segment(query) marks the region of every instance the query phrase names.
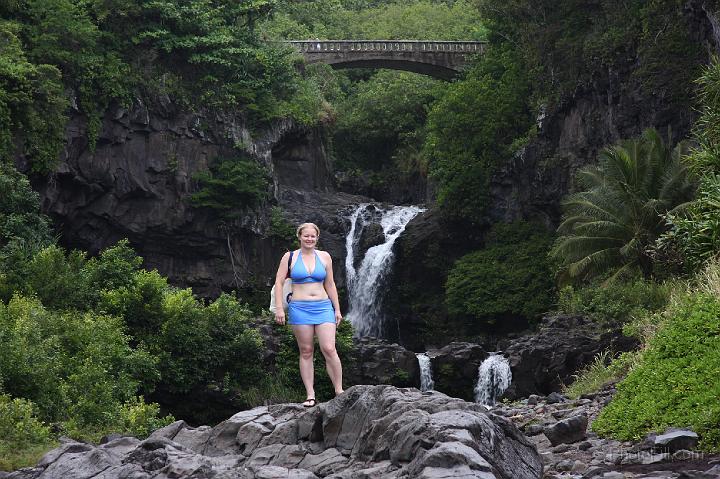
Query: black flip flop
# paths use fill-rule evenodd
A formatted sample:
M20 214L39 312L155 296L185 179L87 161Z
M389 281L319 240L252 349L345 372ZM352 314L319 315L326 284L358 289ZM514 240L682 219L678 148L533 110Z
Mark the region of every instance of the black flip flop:
M313 407L317 405L317 402L315 398L307 398L303 403L302 405L308 408ZM309 402L312 404L304 404L307 403Z

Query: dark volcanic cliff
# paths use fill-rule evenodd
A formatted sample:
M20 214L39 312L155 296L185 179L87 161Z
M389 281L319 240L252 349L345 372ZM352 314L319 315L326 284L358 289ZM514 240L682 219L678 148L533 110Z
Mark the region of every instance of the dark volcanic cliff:
M239 115L210 111L194 113L182 110L165 97L149 104L138 99L129 110L118 107L106 112L95 150L88 147L86 119L75 111L67 127L67 144L57 172L47 178L36 179L35 185L41 194L43 211L52 217L66 246L86 250L93 254L127 237L149 268L156 268L174 284L192 287L197 294L214 297L223 290L265 287L286 244L268 234L270 204L242 212L238 220L228 223L220 221L212 212L193 207L188 198L197 187L192 175L208 168L216 159L239 157L242 150L266 166L272 174L273 184L268 186L270 195L280 202L288 219L295 221L316 220L324 226L333 225L342 236L344 226L333 223L330 212L353 200L351 196L306 199L306 192L330 192L330 161L325 153L322 130L298 127L290 121L281 121L258 133L251 133ZM344 248L342 241L335 241L330 234L324 236L326 249Z

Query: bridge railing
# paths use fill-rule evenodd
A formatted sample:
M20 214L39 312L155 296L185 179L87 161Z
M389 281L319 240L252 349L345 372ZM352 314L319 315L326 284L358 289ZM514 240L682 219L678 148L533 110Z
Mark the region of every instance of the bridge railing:
M487 42L471 41L433 41L411 40L302 40L297 41L286 41L303 53L357 52L439 52L474 54L484 52Z

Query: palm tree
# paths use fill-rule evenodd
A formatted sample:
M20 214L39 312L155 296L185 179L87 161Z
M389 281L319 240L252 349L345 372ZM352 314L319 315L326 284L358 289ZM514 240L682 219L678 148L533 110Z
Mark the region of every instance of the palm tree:
M564 211L563 220L558 229L560 236L549 254L561 263L559 283L578 282L612 271L611 279L629 271L639 269L646 278L652 275L653 263L648 250L665 228L664 214L676 210L692 197L695 187L681 158L688 148L683 141L671 150L655 129L646 129L640 138L625 140L600 152L598 165L579 171L580 184L585 190L568 196L562 203Z

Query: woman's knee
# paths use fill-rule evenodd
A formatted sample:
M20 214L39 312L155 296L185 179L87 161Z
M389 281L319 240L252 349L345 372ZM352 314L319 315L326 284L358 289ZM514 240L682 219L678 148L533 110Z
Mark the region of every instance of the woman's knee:
M326 345L320 345L320 348L323 355L327 358L331 358L337 356L337 352L336 349L335 344L330 344Z
M300 357L303 359L311 359L313 356L314 350L313 345L309 345L311 346L303 346L299 347Z

